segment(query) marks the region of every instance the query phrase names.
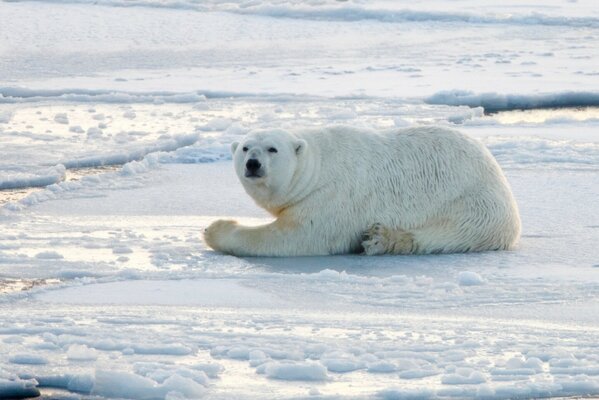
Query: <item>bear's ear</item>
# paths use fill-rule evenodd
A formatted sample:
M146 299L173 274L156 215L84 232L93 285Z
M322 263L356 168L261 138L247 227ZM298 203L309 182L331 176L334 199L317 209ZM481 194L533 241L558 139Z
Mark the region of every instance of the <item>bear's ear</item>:
M231 153L233 153L234 154L239 144L239 142L233 142L231 145Z
M307 146L307 142L305 140L301 139L297 139L294 144L294 148L297 155L301 154L305 150Z

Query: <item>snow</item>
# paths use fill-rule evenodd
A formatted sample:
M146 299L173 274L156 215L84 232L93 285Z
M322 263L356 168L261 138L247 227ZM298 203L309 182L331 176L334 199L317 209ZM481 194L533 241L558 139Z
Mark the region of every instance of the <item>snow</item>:
M48 292L40 295L45 302L56 303L91 304L123 304L198 305L209 307L213 305L236 307L267 306L272 303L273 298L267 294L241 285L239 281L227 279L213 279L207 280L199 279L183 280L141 280L121 282L113 282L73 287L57 292Z
M0 2L0 225L0 396L5 397L172 399L284 398L495 399L599 395L599 255L598 251L599 126L598 65L599 10L593 0L529 2L516 1L402 2L380 0L256 1L44 0ZM233 171L229 145L251 129L315 127L334 124L384 129L435 124L459 129L483 141L506 172L522 214L523 234L518 248L511 252L397 257L345 256L241 259L215 253L202 244L202 232L213 220L231 217L251 226L273 220L244 193Z
M326 380L327 376L326 368L319 364L311 362L299 363L287 363L273 362L265 365L263 372L269 378L285 380L317 381Z
M190 379L182 377L176 374L172 375L163 382L159 384L154 380L130 373L124 372L102 370L96 372L94 385L91 392L92 394L110 398L149 399L164 399L167 395L177 393L183 396L183 398L201 398L205 392L204 387Z
M485 281L478 273L470 271L463 271L458 274L458 281L459 285L464 286L472 286L484 284Z
M485 378L479 371L474 371L468 368L463 368L454 373L445 375L441 377L441 382L446 385L465 384L479 384L487 382Z
M66 354L68 360L85 361L93 361L97 359L97 353L95 349L90 348L85 345L79 345L75 344L70 346L69 347Z

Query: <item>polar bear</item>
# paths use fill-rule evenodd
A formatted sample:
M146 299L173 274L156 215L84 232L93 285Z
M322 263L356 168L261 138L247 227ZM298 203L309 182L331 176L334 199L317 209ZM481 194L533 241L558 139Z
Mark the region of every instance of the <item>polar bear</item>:
M237 256L295 256L326 255L363 252L368 255L389 254L425 254L512 249L520 236L520 221L518 209L507 181L496 161L482 143L456 131L439 127L420 127L379 131L338 126L290 132L282 130L251 131L240 143L231 144L235 170L246 191L256 203L277 218L272 223L255 227L245 227L232 220L217 220L205 230L205 241L212 249Z

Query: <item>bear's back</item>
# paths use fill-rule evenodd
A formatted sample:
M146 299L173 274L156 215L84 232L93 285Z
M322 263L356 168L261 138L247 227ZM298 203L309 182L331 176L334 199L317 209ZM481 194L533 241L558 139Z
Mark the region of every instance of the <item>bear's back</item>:
M421 190L432 192L442 188L447 192L467 184L474 184L503 176L494 158L482 143L459 132L441 127L421 127L387 130L381 132L344 126L335 126L329 128L305 131L297 135L306 140L317 154L325 180L354 182L348 186L376 184L398 189L399 181L404 189L407 184L419 186ZM348 187L346 182L339 187Z

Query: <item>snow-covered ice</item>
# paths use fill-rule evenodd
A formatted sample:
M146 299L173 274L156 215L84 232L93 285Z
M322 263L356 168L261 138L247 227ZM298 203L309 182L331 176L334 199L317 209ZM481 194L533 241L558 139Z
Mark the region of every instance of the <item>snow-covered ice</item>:
M208 399L254 398L497 399L581 396L599 396L599 48L599 8L594 0L500 1L288 1L20 0L0 4L0 399L45 396L49 398ZM236 258L215 253L202 244L202 231L216 218L233 217L249 225L271 220L243 191L234 174L229 155L229 144L253 128L290 128L331 124L387 128L434 124L457 128L482 140L504 168L522 213L523 233L519 248L511 252L397 257L344 256L292 258Z

